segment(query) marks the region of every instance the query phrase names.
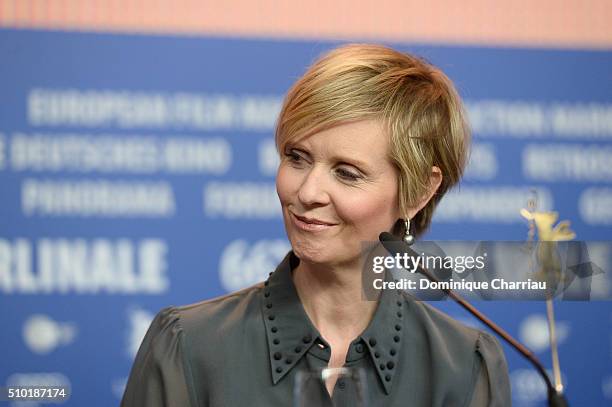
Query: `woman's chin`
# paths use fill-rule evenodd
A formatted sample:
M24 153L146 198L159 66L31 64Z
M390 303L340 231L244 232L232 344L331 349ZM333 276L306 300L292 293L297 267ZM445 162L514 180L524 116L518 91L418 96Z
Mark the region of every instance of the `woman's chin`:
M294 253L300 260L302 262L320 266L331 267L342 265L351 264L358 261L360 255L357 253L353 255L344 252L340 250L335 250L331 247L321 247L317 248L309 247L305 247L298 245L292 245L292 249Z
M297 243L298 244L292 244L292 248L294 253L300 260L308 263L321 264L327 263L334 260L333 258L335 257L332 252L329 248L321 247L314 247L310 245L305 245Z
M323 254L319 251L307 248L303 248L298 245L293 245L293 251L298 258L302 261L311 262L319 262L319 260L323 258Z

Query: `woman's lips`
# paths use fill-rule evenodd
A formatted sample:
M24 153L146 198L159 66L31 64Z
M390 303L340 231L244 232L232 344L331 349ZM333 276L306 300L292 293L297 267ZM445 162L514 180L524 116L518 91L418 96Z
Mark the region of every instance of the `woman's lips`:
M321 231L329 229L335 225L318 220L314 219L310 219L298 216L291 212L290 212L293 223L300 229L307 231Z

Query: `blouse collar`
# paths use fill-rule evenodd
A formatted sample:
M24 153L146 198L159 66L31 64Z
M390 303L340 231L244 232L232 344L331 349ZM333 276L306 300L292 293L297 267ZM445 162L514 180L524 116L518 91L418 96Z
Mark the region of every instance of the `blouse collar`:
M325 360L329 360L330 354L329 347L308 317L299 299L292 277L292 270L299 264L299 260L291 250L264 284L262 292L262 310L267 338L273 383L277 385L308 351ZM390 393L394 377L403 348L402 343L404 328L403 322L408 303L400 291L390 290L382 290L379 302L371 322L362 334L353 340L347 354L347 362L360 359L368 354L377 371L379 379L386 393Z

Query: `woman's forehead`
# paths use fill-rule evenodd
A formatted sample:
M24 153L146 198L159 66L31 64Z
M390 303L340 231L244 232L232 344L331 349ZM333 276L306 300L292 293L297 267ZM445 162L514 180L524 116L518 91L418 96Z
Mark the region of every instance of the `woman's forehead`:
M299 144L315 148L328 149L343 149L348 152L352 151L357 153L361 151L373 153L378 152L385 152L389 145L389 140L385 130L381 121L374 119L365 119L363 120L341 123L296 139L295 141L290 140L289 143L294 145Z

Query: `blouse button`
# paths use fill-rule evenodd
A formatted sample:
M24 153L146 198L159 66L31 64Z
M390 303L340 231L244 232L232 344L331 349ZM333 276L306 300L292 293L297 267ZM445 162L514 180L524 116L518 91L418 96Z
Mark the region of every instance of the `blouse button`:
M391 379L391 376L390 375L386 375L385 378L385 379L388 383Z
M376 339L375 338L371 338L369 339L369 343L371 346L375 346L377 343Z
M273 342L275 345L279 345L280 344L280 340L277 338L276 337L273 341Z
M273 315L269 315L268 318L271 322L272 321L275 319L275 315L271 314Z
M272 303L268 303L267 305L266 303L266 308L271 309L273 307Z
M296 346L294 350L296 352L294 353L299 353L301 352L301 348L300 346Z
M395 349L391 349L390 351L390 355L393 356L396 354L396 350Z
M363 353L364 349L362 344L360 343L355 346L355 349L358 354L359 353Z
M383 370L384 372L385 368L386 368L384 363L381 363L379 366L380 370Z
M380 354L377 350L374 354L375 358L379 358L380 356Z
M312 337L310 335L306 335L302 338L303 342L303 343L307 344L311 342L312 341Z
M278 373L282 373L283 369L283 368L279 366L279 367L276 368L276 372Z
M394 363L393 361L389 361L387 364L387 368L389 369L393 369L394 367Z
M270 295L270 292L266 291L264 294L264 295L267 299Z
M339 389L343 390L343 388L344 390L346 386L346 382L342 379L339 379L338 381L338 385Z
M271 328L271 332L273 333L276 333L278 330L279 329L275 326Z
M397 305L401 307L402 306L402 302L398 300L397 303Z
M397 315L400 319L402 317L402 313L399 311L398 310Z
M287 358L285 362L286 362L287 365L290 365L292 363L292 359L291 358Z
M273 354L275 360L280 360L282 358L282 354L279 352L275 352L274 355Z
M400 337L396 335L397 336L393 336L395 337L393 338L395 342L399 342L400 341Z
M401 329L401 325L397 324L399 325L395 325L395 329L396 331L400 331Z

